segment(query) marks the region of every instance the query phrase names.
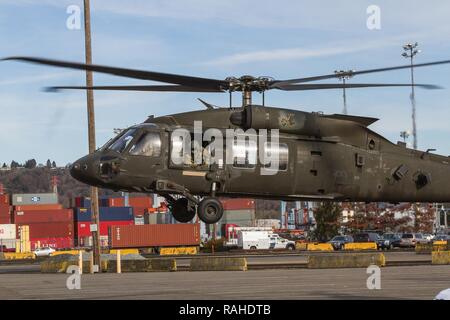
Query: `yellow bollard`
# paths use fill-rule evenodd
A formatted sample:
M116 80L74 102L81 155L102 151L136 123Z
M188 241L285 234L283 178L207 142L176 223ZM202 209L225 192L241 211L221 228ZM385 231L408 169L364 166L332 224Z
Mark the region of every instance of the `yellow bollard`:
M121 262L120 258L121 260L120 250L117 250L116 256L117 268L117 273L120 274L121 272Z
M83 271L83 256L82 256L83 254L81 250L79 253L78 261L79 273L81 275Z

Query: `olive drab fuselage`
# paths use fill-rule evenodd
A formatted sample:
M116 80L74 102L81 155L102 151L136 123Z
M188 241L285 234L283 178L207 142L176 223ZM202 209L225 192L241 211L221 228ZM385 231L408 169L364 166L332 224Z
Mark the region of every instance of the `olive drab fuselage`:
M214 182L214 193L219 196L264 198L292 200L304 199L309 200L413 202L450 202L450 189L447 184L450 179L450 158L409 149L403 144L396 145L366 127L378 119L360 117L309 113L293 110L248 105L246 108L222 108L189 112L147 119L145 123L134 127L136 136L151 132L161 138L157 147L159 151L149 156L133 155L129 148L120 151L108 149L114 140L96 152L77 161L72 167L71 173L77 179L89 184L111 189L135 192L155 192L161 195L178 194L190 196L211 194ZM264 166L260 163L243 167L232 164L214 165L195 164L175 165L171 160L171 134L175 129L182 128L192 129L195 121L202 121L203 128L215 128L221 130L243 128L279 130L279 145L285 148L286 163L274 174L261 174ZM136 144L137 137L131 137L129 144Z

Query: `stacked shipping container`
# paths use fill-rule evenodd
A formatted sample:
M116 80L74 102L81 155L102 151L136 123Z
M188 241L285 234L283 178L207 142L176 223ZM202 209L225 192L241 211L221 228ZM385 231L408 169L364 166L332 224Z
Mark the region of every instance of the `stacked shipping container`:
M11 210L9 198L9 195L5 194L0 194L0 224L10 224L11 222Z
M69 248L73 247L74 228L73 221L73 211L69 209L63 209L62 205L58 203L58 195L54 193L42 193L40 194L14 194L12 197L12 202L14 206L13 219L14 224L15 222L17 233L22 226L29 226L29 236L31 244L31 250L41 246L50 246L56 248Z

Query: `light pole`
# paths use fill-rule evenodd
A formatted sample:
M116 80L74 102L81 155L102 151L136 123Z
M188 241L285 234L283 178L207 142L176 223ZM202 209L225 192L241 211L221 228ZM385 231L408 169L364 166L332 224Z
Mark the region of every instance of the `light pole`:
M412 107L412 117L413 129L412 127L413 133L412 131L413 137L413 148L417 150L417 138L416 115L415 93L414 88L414 73L413 60L415 55L421 52L422 51L417 49L418 45L417 41L413 44L409 43L403 46L403 50L406 51L401 55L405 58L409 58L410 59L411 69L411 96L410 96Z
M339 80L343 82L343 114L346 115L348 114L347 108L346 93L346 87L345 89L346 80L347 80L353 77L351 74L354 71L352 70L345 71L343 70L335 70L335 74L337 75Z
M406 140L409 138L410 134L408 131L401 131L400 133L400 137L403 138L403 142L406 143Z
M93 244L93 253L94 263L100 269L101 264L100 241L99 229L100 229L98 196L98 191L97 187L91 187L91 229ZM92 90L87 90L87 102L88 124L89 153L94 153L96 149L95 124L94 99L93 92ZM85 54L86 64L92 64L91 32L90 19L90 0L84 0L84 18L85 40ZM86 87L93 87L93 77L91 71L86 71Z

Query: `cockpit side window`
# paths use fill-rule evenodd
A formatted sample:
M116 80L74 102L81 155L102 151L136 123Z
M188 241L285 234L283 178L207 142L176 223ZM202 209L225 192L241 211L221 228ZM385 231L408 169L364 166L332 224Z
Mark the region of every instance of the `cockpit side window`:
M130 143L133 139L137 131L137 129L132 128L134 129L130 129L125 133L117 140L113 143L111 145L108 149L116 151L120 153L121 153L126 150L126 149Z
M144 156L156 157L160 155L161 149L161 143L160 134L153 132L147 132L142 135L131 148L129 152L131 155Z

